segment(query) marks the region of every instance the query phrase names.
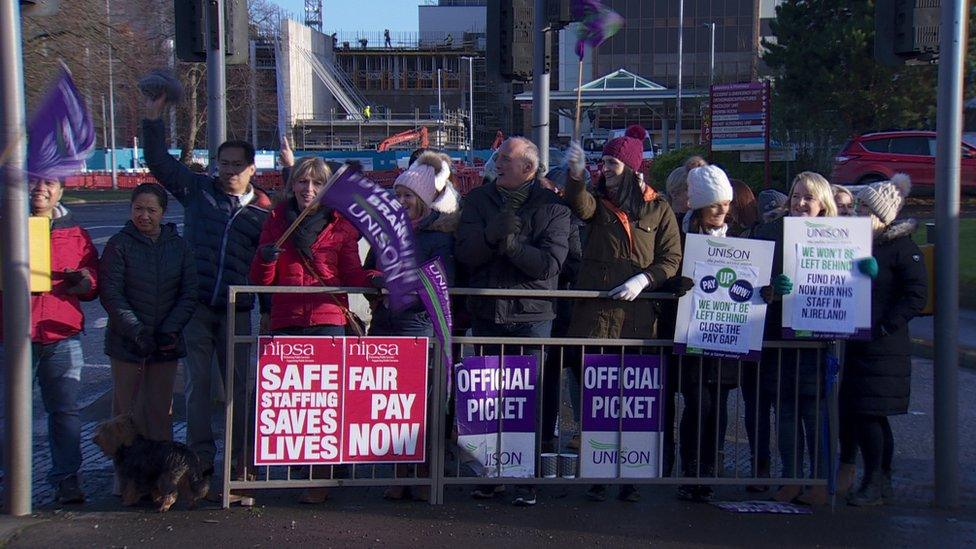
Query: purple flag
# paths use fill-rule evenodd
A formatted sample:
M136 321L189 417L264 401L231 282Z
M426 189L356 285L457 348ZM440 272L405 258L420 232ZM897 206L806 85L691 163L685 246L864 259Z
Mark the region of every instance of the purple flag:
M420 286L418 293L432 321L434 332L442 347L442 351L445 359L445 368L448 373L453 362L451 346L452 320L447 277L443 265L438 257L422 265L419 269Z
M578 39L576 47L576 54L582 62L584 55L585 46L595 48L612 36L623 26L624 20L621 15L608 8L599 0L574 0L572 6L573 18L581 24L578 33Z
M416 302L419 279L414 238L410 221L406 211L392 193L366 178L352 167L344 166L334 177L319 198L320 202L338 211L350 221L370 243L377 259L377 266L383 274L389 295L391 311L399 311Z
M70 175L81 169L94 147L95 135L91 116L66 67L62 66L61 71L42 102L38 106L29 124L28 134L29 140L28 146L27 169L29 176L37 178L56 179Z

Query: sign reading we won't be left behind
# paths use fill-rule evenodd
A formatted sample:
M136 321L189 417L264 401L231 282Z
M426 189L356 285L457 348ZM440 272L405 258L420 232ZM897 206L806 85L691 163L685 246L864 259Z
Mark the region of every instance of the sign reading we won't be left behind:
M428 338L400 337L369 337L365 338L279 336L259 338L256 402L255 465L293 465L404 462L421 462L425 461L427 360Z

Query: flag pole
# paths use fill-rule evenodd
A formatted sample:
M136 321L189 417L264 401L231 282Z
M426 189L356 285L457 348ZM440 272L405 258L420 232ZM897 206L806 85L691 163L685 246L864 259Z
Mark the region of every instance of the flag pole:
M574 140L580 140L580 128L581 106L582 81L583 75L583 60L581 56L578 65L578 81L576 102L575 117L573 136Z
M330 177L317 194L315 198L299 215L295 220L278 239L275 243L275 248L280 248L296 229L301 222L313 211L319 206L324 195L340 176L348 169L348 165L343 165Z

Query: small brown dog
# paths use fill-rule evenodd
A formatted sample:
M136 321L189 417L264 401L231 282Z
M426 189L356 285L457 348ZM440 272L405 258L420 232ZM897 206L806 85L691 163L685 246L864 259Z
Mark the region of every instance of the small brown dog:
M160 511L165 513L176 501L178 496L187 501L190 508L195 507L196 501L206 496L210 481L209 477L203 475L196 455L183 444L170 441L154 441L146 439L140 434L132 416L127 414L117 416L99 425L92 441L99 446L105 454L113 459L118 474L123 483L122 498L123 504L127 506L136 505L144 495L150 495Z

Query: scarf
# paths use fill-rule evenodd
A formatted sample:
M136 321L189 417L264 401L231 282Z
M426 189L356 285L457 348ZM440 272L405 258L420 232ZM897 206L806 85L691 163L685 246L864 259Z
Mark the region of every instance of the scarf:
M304 257L311 259L312 255L311 247L316 241L323 230L328 226L332 216L332 209L320 205L317 209L304 218L292 234L291 238L297 249ZM289 225L297 219L300 212L296 199L292 198L289 202L290 207L286 209L286 220Z
M726 237L728 230L728 224L723 224L720 228L703 229L702 233L712 237ZM682 231L686 234L690 231L690 222L692 217L693 209L686 212L682 221Z
M518 210L527 200L533 188L534 180L530 180L521 186L515 189L506 189L496 184L496 188L501 196L505 207L510 208L513 212Z
M598 182L596 195L614 204L618 210L624 212L632 221L639 218L645 203L652 201L656 198L656 193L644 183L642 174L627 171L618 178L619 182L615 187L608 186L605 176Z

